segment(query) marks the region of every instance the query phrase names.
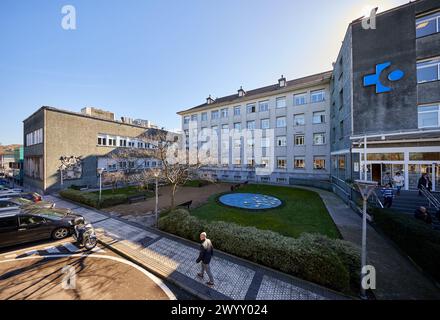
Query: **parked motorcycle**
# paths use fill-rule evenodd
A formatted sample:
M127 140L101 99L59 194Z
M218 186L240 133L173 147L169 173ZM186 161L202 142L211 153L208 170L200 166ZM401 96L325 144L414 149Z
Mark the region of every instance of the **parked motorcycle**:
M77 243L81 246L88 250L92 249L96 246L97 242L97 237L93 226L82 217L74 218L74 232L72 236Z

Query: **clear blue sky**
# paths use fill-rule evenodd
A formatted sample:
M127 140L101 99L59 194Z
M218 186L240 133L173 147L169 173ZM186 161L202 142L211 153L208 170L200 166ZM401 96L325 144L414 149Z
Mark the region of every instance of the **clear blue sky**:
M177 111L203 103L208 95L218 97L236 92L241 84L245 90L274 83L282 73L289 79L332 69L331 64L336 58L338 50L349 22L362 15L367 7L375 5L383 10L409 1L395 0L204 0L126 0L122 1L100 0L0 0L0 107L1 113L0 144L22 143L22 121L43 104L79 112L83 106L95 106L116 112L117 116L149 119L157 124L171 129L179 127L180 122ZM77 17L77 30L69 31L61 29L62 5L75 5Z

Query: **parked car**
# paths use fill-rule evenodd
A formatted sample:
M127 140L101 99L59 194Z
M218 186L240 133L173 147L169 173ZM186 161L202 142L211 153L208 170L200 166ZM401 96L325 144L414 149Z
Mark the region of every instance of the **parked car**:
M0 213L0 248L45 239L52 239L57 240L62 239L72 234L73 230L73 224L75 219L82 216L74 214L68 209L35 209L31 210L26 210L12 211Z
M19 204L16 202L12 201L12 199L1 199L0 202L0 212L10 211L12 210L16 210L20 209L20 204Z

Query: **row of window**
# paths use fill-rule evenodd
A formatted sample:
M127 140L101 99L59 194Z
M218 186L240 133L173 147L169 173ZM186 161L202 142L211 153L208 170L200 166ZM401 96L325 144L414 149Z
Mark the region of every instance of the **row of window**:
M440 32L440 11L439 11L423 17L416 19L416 36L417 38L433 34Z
M100 146L121 147L137 148L144 149L149 149L153 147L152 145L143 141L140 141L133 138L122 137L118 137L106 135L98 135L97 140L97 145Z
M320 124L325 123L326 119L325 111L319 111L313 113L312 122L314 124ZM301 126L305 125L305 114L295 114L294 117L294 126ZM287 117L283 116L276 118L275 128L285 128L287 125ZM270 119L260 119L260 129L270 129ZM249 130L256 130L256 120L251 120L246 122L246 128ZM241 121L233 124L233 129L238 130L238 131L242 130L242 125ZM224 123L221 127L223 133L227 133L229 130L229 125ZM216 124L210 128L217 131L219 128ZM201 130L207 129L206 127L202 127Z
M440 127L440 104L436 104L432 105L418 106L418 127L421 128L429 128Z
M326 170L326 156L313 156L313 170ZM293 159L293 169L306 169L306 163L305 156L295 156ZM282 156L276 158L276 169L287 169L287 157ZM270 161L268 157L262 157L259 166L264 167L268 166ZM252 167L256 166L254 158L247 158L247 164L246 162L247 167ZM233 166L241 167L242 163L241 158L235 158L233 162ZM228 165L228 159L224 159L226 160L221 162L226 166Z
M118 163L110 164L106 167L109 172L117 171L118 170L135 169L152 168L156 167L161 166L161 161L156 161L152 160L154 161L145 161L137 166L135 161L119 161Z
M257 103L250 103L246 105L246 113L256 113L257 111L264 112L269 110L269 100L266 100L258 102L258 110L257 107ZM310 92L310 102L315 103L320 102L325 100L325 90L318 90ZM229 108L225 108L218 110L211 110L211 120L222 118L229 118ZM302 105L307 104L307 93L300 94L295 94L293 97L294 101L294 105ZM276 100L276 108L283 108L287 106L286 101L286 97L277 97ZM191 121L198 121L198 114L192 114L194 115L184 117L184 124L187 124ZM233 115L237 116L241 115L241 106L234 106L233 109ZM201 121L208 121L208 112L201 112Z
M43 143L43 129L41 128L39 129L34 131L30 133L26 134L26 146L30 146L38 144Z

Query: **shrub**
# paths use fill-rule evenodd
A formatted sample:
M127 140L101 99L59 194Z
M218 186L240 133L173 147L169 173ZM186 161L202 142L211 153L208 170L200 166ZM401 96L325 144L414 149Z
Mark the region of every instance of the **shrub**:
M184 185L184 186L189 187L202 187L211 184L211 182L207 180L188 180Z
M440 280L440 232L432 229L432 226L414 218L412 215L408 215L388 209L380 209L376 208L371 210L372 215L377 226L423 269L439 282Z
M101 205L99 203L99 195L91 192L83 192L76 190L70 189L66 189L59 192L59 195L67 199L87 205L92 207L99 208L103 208L112 206L120 204L127 202L127 195L121 194L102 194Z
M334 240L320 234L304 234L298 239L283 236L272 231L240 226L236 224L219 221L209 222L196 218L183 209L178 209L161 218L159 222L159 228L166 231L194 241L199 241L199 234L203 231L207 232L210 238L218 249L229 253L310 281L347 293L359 284L360 259L358 250L350 243L340 240Z

